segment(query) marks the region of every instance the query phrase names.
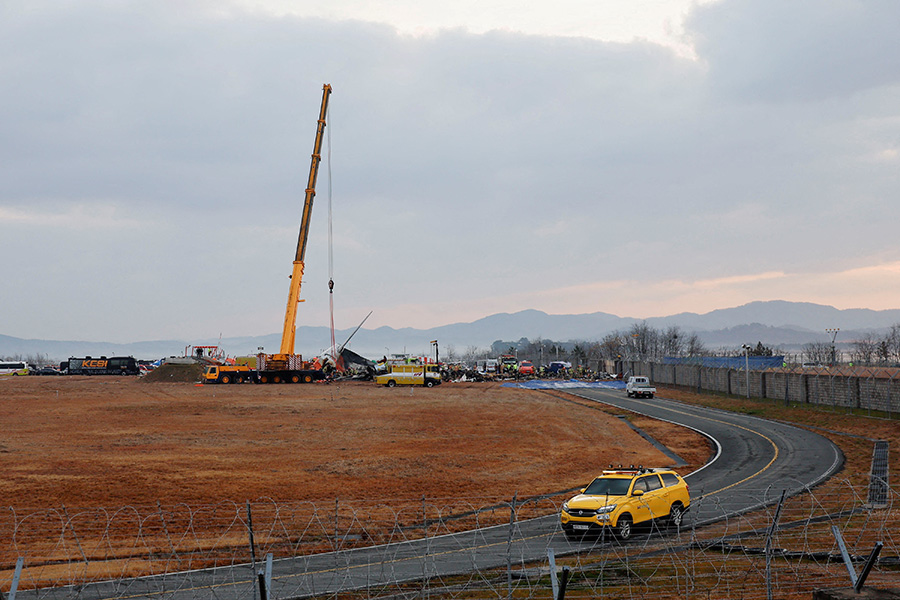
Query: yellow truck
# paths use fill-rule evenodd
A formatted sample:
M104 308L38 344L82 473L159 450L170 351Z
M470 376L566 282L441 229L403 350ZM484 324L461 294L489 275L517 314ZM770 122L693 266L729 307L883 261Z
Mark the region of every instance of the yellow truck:
M380 385L384 385L388 387L394 387L398 385L422 385L429 388L441 383L441 376L439 364L393 364L389 366L389 372L375 376L375 382Z
M303 361L301 355L290 355L286 361L277 362L272 359L273 355L261 354L254 357L240 357L236 359L236 364L226 365L208 365L202 376L202 382L207 383L219 383L224 384L250 382L263 384L278 383L308 383L326 379L325 371L318 365L318 360L311 362Z
M247 364L238 364L236 365L213 365L207 366L202 378L204 383L220 383L224 384L237 383L242 383L246 381L256 381L256 371Z

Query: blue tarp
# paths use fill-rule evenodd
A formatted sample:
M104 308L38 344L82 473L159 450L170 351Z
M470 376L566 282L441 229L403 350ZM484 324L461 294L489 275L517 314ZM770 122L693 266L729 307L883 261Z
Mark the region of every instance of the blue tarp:
M527 381L502 383L502 387L507 387L538 390L549 389L595 388L604 389L615 389L620 390L625 388L625 382L617 380L615 381L584 381L572 379L568 380L542 380L536 379Z

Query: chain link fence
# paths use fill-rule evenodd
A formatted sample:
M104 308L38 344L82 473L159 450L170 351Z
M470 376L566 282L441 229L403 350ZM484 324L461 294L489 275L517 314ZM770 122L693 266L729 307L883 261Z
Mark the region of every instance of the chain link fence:
M751 490L747 496L763 508L737 516L718 510L716 496L693 499L693 508L720 515L699 525L688 518L684 527L645 531L623 544L607 536L569 541L558 527L559 505L572 493L525 499L410 500L385 502L281 503L269 500L193 507L185 505L45 510L23 511L8 507L0 509L0 589L6 599L15 585L18 600L106 597L262 598L256 577L270 553L278 565L265 598L331 597L378 598L417 597L470 598L547 598L554 586L552 573L566 572L565 596L571 598L810 598L814 588L850 587L850 572L842 557L835 532L842 536L856 572L878 543L883 546L865 586L900 588L900 514L897 489L885 486L885 495L873 504L868 488L855 487L848 481L833 481L825 487L782 500L779 490ZM92 596L90 582L105 582L105 591ZM203 578L212 571L218 574L213 584Z

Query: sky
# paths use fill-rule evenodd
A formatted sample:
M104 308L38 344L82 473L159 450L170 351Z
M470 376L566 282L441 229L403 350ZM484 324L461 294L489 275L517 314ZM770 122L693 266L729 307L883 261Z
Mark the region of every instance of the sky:
M607 313L637 318L716 310L762 300L804 301L844 308L900 309L900 35L900 4L893 0L566 0L528 5L501 0L292 2L285 0L7 0L0 4L0 254L6 263L0 290L0 334L24 338L120 342L262 335L281 331L323 85L333 85L307 252L298 325L329 324L328 275L334 278L334 321L337 328L381 326L426 328L534 308L553 314Z

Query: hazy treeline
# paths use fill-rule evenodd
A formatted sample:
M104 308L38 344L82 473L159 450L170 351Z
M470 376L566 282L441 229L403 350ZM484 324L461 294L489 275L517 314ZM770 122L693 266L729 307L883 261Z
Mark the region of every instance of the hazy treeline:
M442 353L441 359L449 362L460 361L469 363L486 358L496 358L502 354L513 354L520 360L530 360L540 365L546 365L553 361L565 361L577 365L597 366L600 361L611 360L644 360L664 357L683 357L708 355L708 351L695 333L686 333L676 326L660 329L656 329L644 323L638 323L623 331L616 331L608 334L598 341L573 341L563 342L539 338L532 340L524 337L515 342L496 340L488 350L471 345L461 352L449 345Z
M513 354L520 360L528 360L545 365L556 360L593 366L604 360L656 360L666 357L729 356L743 356L744 349L731 347L712 349L706 347L696 333L684 331L676 325L660 330L643 322L634 324L628 329L609 333L598 341L571 341L563 342L539 338L533 340L523 337L516 342L497 340L487 349L470 346L461 352L450 346L442 353L441 360L473 363L477 359L494 358L502 354ZM834 345L830 342L812 342L803 345L800 353L785 351L777 346L769 347L758 341L748 347L749 356L787 355L789 362L807 362L825 364L847 362L860 365L900 365L900 322L882 333L870 333L858 339Z
M54 364L54 363L47 354L41 353L37 353L33 354L16 354L0 356L0 360L11 362L25 362L30 366L44 366Z

